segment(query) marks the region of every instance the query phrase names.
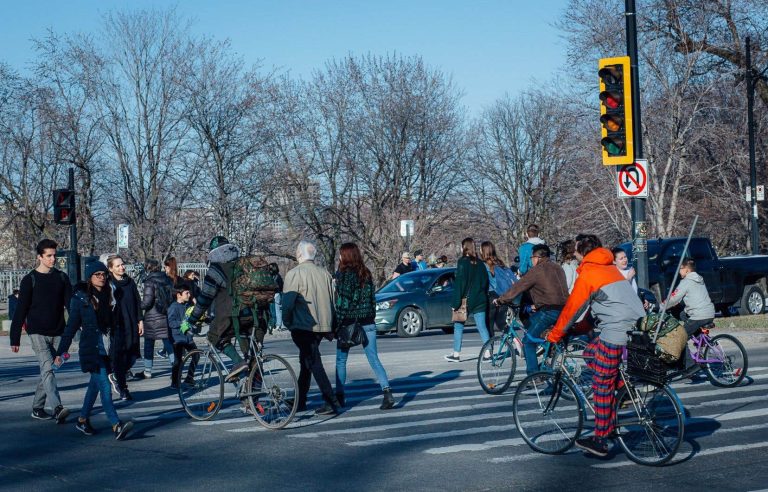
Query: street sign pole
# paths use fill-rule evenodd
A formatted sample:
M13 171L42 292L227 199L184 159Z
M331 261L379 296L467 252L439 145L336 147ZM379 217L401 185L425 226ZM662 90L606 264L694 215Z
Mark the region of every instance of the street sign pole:
M80 281L80 270L78 250L77 229L76 197L74 179L74 169L69 167L68 174L68 187L73 193L74 197L74 215L75 219L69 227L70 245L70 252L68 260L68 274L72 283L74 284Z
M632 118L635 159L643 159L640 90L638 65L637 42L636 15L635 0L625 0L625 8L627 43L627 53L630 58L631 71L632 103L633 118ZM646 198L633 198L631 209L632 213L633 257L636 263L637 281L638 286L645 289L649 289L648 276L647 232L645 204Z
M754 99L754 75L751 65L751 50L750 37L746 37L746 59L745 57L746 66L747 106L749 157L750 168L751 214L751 248L752 254L759 254L759 250L760 244L759 239L757 197L756 186L757 186L756 167L755 146L754 117L753 113Z

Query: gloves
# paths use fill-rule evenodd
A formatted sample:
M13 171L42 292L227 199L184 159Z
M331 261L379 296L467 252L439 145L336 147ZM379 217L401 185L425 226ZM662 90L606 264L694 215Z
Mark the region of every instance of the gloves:
M192 326L187 319L185 319L180 326L180 331L181 333L186 335L192 328Z

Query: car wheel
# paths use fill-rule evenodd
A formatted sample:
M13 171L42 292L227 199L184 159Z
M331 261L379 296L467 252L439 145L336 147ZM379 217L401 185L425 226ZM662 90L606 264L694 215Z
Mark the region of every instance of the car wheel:
M442 330L445 334L453 334L454 332L454 328L452 327L443 327Z
M423 329L423 318L420 312L416 308L408 307L403 309L398 318L397 329L398 336L405 337L414 337L419 335Z
M739 315L761 314L765 311L765 295L758 285L750 285L745 287L744 292L739 307Z

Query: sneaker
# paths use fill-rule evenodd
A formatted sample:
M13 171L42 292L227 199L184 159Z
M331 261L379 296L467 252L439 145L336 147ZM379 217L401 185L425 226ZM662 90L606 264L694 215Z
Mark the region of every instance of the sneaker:
M248 363L243 361L234 365L231 370L229 374L226 378L226 381L232 381L236 379L239 374L249 368Z
M111 385L112 389L116 394L120 394L120 390L116 377L114 373L110 373L109 375L108 373L108 379Z
M119 397L120 400L125 401L132 401L133 399L132 395L131 394L128 390L129 389L123 389L125 390L121 390Z
M485 350L482 357L483 361L487 361L491 359L491 354L490 350Z
M131 430L133 426L133 422L129 421L125 423L120 422L119 421L117 425L113 426L113 431L115 435L115 440L123 440Z
M446 361L453 362L460 362L460 356L456 354L448 354L450 355L445 355L444 358Z
M143 378L141 379L151 379L152 377L152 373L149 371L144 371L143 374Z
M608 452L608 445L604 440L596 437L587 437L589 438L577 439L575 442L575 446L583 450L588 453L601 457L607 456Z
M188 376L184 378L183 383L190 386L195 386L196 382L194 377L188 375Z
M56 421L57 424L61 424L65 423L66 419L70 413L69 409L65 408L62 406L58 406L54 411L53 417Z
M53 418L50 414L49 414L43 409L33 409L31 413L32 418L42 420L49 420Z
M315 411L315 415L335 415L339 412L338 411L334 406L326 402L323 406Z
M96 433L95 429L91 425L89 419L83 419L85 420L78 419L78 420L75 426L77 430L88 436L92 436Z
M156 351L155 355L160 358L164 359L168 359L168 354L164 349L160 349Z
M133 381L137 381L146 379L145 373L143 372L139 372L132 374L130 380Z

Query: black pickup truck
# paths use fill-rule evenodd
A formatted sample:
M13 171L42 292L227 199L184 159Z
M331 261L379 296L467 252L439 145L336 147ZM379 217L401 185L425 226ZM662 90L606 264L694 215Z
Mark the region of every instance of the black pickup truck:
M765 295L768 290L768 256L762 255L726 257L719 258L708 238L692 238L687 251L683 251L687 238L678 238L658 239L648 240L649 286L658 299L665 299L674 276L677 275L677 266L681 256L691 257L695 260L698 273L704 278L711 300L724 316L731 314L731 308L735 308L739 314L759 314L765 311ZM623 243L621 246L632 260L631 243Z

